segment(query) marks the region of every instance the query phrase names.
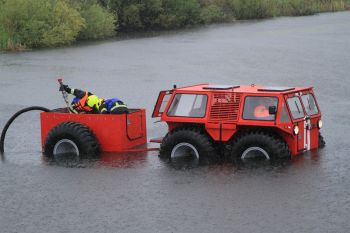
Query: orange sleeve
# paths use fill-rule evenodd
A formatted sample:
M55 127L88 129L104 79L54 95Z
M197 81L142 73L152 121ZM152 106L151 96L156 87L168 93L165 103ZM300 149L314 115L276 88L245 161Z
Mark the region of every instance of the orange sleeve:
M269 117L269 112L267 108L263 105L260 105L256 107L254 111L254 115L256 118L260 118Z

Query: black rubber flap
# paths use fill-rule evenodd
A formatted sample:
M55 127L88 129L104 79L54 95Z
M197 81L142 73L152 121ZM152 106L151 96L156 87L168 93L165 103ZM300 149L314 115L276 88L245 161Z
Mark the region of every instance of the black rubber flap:
M209 85L202 88L204 89L219 90L226 90L241 87L238 85Z

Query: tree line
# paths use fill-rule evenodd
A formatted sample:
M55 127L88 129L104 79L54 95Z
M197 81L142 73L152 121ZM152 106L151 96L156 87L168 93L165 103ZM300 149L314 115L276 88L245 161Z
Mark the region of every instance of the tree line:
M166 30L201 24L208 24L218 22L229 22L234 20L257 19L279 16L289 16L310 15L320 12L345 10L350 9L350 0L0 0L0 49L17 50L40 47L54 47L69 44L76 41L98 39L115 36L119 32L135 32L153 30Z

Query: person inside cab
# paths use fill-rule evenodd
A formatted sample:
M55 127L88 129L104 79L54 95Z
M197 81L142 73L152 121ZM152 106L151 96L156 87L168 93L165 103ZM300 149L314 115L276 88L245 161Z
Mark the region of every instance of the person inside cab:
M264 118L268 118L270 116L268 108L263 104L261 104L257 106L254 111L254 117L259 119Z
M276 104L276 100L275 102L274 98L264 97L260 97L259 100L258 105L255 107L254 112L254 116L256 119L267 120L274 120L275 116L276 115L270 114L269 109L270 106L273 106L277 107Z
M61 91L65 91L69 94L71 94L75 96L68 109L73 113L77 114L82 113L94 113L109 114L107 113L114 114L123 114L128 113L128 109L126 104L124 104L121 100L117 98L105 99L100 98L93 94L89 92L71 88L67 85L62 85L59 90Z

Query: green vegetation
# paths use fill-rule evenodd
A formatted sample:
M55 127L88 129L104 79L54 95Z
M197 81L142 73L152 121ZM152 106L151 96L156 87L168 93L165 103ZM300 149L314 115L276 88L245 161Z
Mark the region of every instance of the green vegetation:
M207 24L218 22L227 22L244 19L258 19L279 16L289 16L310 15L320 12L350 10L350 0L0 0L0 49L17 50L40 47L52 47L70 44L78 40L99 39L114 36L119 31L128 32L182 28L190 25Z
M42 36L39 41L37 45L50 46L55 46L60 45L69 44L74 41L77 36L81 30L85 27L85 20L81 16L78 11L73 8L70 8L65 2L59 1L54 5L52 7L52 12L51 16L46 23L50 26L44 30ZM35 32L37 28L31 28L31 30ZM30 41L29 42L24 44L29 45ZM26 38L24 34L22 38Z
M27 48L44 47L52 47L70 44L78 39L97 39L115 35L116 21L116 16L101 6L94 1L74 0L0 0L0 49L15 50L22 50Z
M101 38L110 37L116 34L116 16L111 13L106 9L97 4L93 4L81 10L81 16L85 19L86 25L84 29L80 33L78 39L97 39Z

